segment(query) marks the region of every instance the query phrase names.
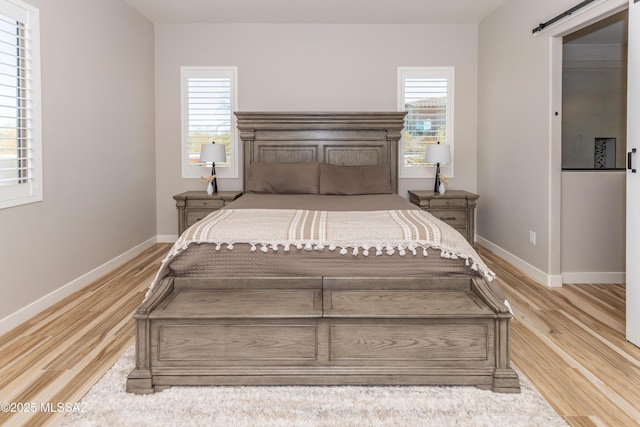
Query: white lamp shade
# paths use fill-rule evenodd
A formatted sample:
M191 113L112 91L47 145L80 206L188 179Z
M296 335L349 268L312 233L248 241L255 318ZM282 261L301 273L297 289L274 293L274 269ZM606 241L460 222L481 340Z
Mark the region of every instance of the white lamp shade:
M200 157L200 163L222 163L226 162L226 155L225 146L222 144L216 144L214 143L210 144L202 144L201 148Z
M451 162L451 155L450 146L445 144L427 144L424 159L426 163L435 163L446 164Z

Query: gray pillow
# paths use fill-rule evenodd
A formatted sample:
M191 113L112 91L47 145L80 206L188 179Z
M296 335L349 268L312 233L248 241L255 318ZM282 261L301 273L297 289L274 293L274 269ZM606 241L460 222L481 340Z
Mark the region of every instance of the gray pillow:
M337 195L389 194L393 192L389 165L353 166L340 166L328 164L322 164L320 170L320 183L319 188L320 194Z
M247 193L301 194L319 194L319 174L320 162L314 162L296 163L294 162L253 162L250 167L249 176L247 186Z

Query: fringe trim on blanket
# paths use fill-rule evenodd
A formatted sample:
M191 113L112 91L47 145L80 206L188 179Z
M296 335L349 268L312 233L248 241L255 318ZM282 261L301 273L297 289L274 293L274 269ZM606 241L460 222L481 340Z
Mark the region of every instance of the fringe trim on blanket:
M252 241L244 242L240 241L226 242L197 240L199 241L184 241L174 246L165 260L167 261L184 251L192 244L214 244L217 252L223 249L233 250L235 244L249 244L252 252L261 252L266 253L270 251L276 252L280 249L288 253L293 246L296 250L315 251L322 251L326 249L333 252L337 251L342 255L349 255L356 256L361 255L366 257L371 255L380 256L385 254L389 256L396 255L405 256L409 253L416 257L420 252L424 257L428 256L428 248L440 250L440 257L448 259L465 259L465 265L480 273L489 281L495 280L495 273L483 264L475 260L473 256L453 249L436 246L426 242L417 242L409 244L399 243L358 244L341 242L337 243L318 243L307 241L285 242L258 242Z

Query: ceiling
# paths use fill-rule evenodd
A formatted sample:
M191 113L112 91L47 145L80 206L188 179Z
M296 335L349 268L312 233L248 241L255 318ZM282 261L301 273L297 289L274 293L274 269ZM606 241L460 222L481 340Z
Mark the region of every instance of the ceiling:
M479 22L508 0L178 0L124 0L148 19L157 23L324 23L357 24L435 24L471 24Z

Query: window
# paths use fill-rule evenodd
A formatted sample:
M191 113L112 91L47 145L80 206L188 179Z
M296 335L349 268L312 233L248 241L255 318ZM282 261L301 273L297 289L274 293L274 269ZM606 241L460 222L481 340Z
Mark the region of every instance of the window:
M237 177L238 163L235 116L237 93L237 67L181 67L182 91L182 178L197 178L211 174L211 169L203 167L199 164L200 148L202 144L214 141L225 145L227 157L227 163L216 163L216 172L218 177Z
M425 148L428 143L438 143L451 145L452 163L441 167L441 171L448 176L453 176L453 91L454 69L450 67L429 67L425 68L409 67L399 67L398 72L398 111L406 111L405 125L399 149L400 156L399 165L400 178L421 178L430 176L429 168L436 166L424 163Z
M35 202L42 200L42 180L40 90L39 25L39 13L37 9L19 0L0 0L0 209Z

